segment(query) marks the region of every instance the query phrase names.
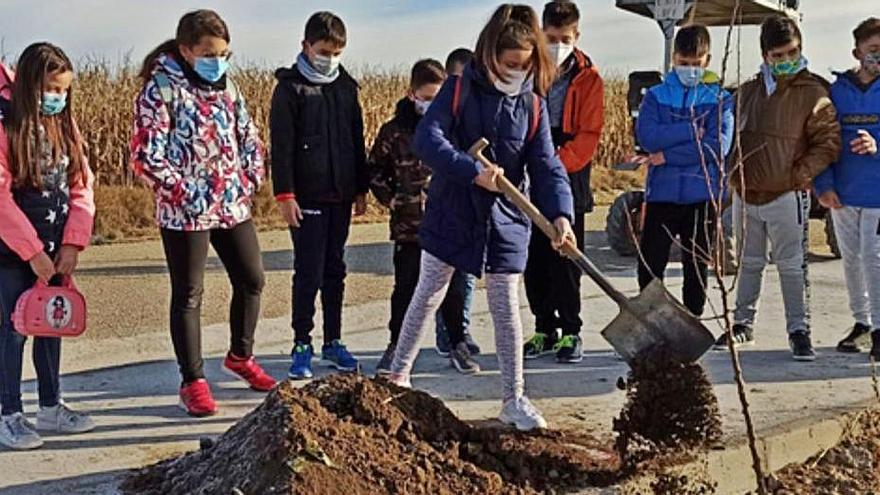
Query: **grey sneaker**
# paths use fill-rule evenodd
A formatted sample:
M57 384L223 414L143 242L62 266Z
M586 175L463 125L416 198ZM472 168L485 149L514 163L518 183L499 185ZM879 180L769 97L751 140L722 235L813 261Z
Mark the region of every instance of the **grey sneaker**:
M46 408L41 408L37 414L37 429L62 433L82 433L90 431L94 429L95 425L93 421L88 415L71 410L62 400L57 406Z
M547 424L540 412L533 406L529 399L525 396L505 402L499 416L499 420L504 423L514 425L519 431L528 431L539 428L546 428Z
M464 342L460 342L452 351L450 357L451 364L462 374L475 374L480 372L480 366L472 357L468 345Z
M39 448L43 445L43 441L31 423L20 413L13 413L15 414L2 416L0 420L0 444L14 450L31 450Z
M377 376L385 376L391 373L391 365L393 360L396 347L396 344L392 343L389 343L378 363L376 371Z

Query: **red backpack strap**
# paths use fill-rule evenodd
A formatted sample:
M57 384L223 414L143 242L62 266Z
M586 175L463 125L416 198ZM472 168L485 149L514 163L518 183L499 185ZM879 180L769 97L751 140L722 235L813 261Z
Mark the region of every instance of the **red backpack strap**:
M460 111L461 102L462 80L462 76L457 76L454 85L454 90L452 102L452 114L454 118L457 118Z
M533 93L532 94L533 99L532 104L532 112L528 136L528 141L531 141L536 135L540 124L541 112L541 99L537 94Z

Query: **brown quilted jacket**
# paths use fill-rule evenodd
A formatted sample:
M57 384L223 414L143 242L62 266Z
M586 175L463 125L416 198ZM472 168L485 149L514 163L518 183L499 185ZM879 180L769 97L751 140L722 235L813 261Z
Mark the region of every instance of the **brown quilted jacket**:
M838 158L841 148L841 135L835 109L830 99L827 81L805 70L790 78L779 79L776 91L768 97L762 75L744 84L737 94L739 109L737 127L741 134L731 155L731 181L735 190L749 204L765 204L790 191L809 188L813 179Z

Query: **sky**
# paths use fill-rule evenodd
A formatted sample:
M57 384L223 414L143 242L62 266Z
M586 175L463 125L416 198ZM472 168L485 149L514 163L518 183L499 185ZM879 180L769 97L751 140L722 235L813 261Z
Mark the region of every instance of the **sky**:
M310 14L318 10L332 10L346 21L349 42L342 62L350 68L380 67L390 69L409 67L418 58L430 57L442 60L453 47L474 46L478 33L499 2L488 0L169 0L0 0L6 14L0 18L0 54L11 60L30 42L48 40L62 47L76 62L91 57L117 63L128 57L137 62L157 44L172 37L180 15L195 8L211 8L219 12L230 27L235 62L274 67L291 64L299 50L304 24ZM663 37L655 22L614 8L614 0L578 0L582 16L580 47L589 53L605 75L624 75L630 71L660 69L663 57ZM814 71L824 75L853 66L851 32L857 23L871 15L880 16L880 0L801 0L805 51ZM744 27L741 32L741 69L744 79L755 73L760 62L757 27ZM713 28L713 69L720 70L726 28ZM545 1L524 1L540 11ZM731 76L735 76L735 64L732 59Z

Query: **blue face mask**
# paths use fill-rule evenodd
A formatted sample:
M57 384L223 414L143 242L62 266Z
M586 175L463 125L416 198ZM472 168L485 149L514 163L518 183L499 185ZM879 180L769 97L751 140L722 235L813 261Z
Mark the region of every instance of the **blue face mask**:
M42 92L41 108L41 112L43 115L52 116L59 114L65 109L66 105L67 93Z
M193 67L197 74L207 81L212 82L218 82L227 71L230 65L226 57L198 57Z
M703 80L705 73L705 69L701 67L691 66L675 66L674 70L680 81L685 87L696 87Z

